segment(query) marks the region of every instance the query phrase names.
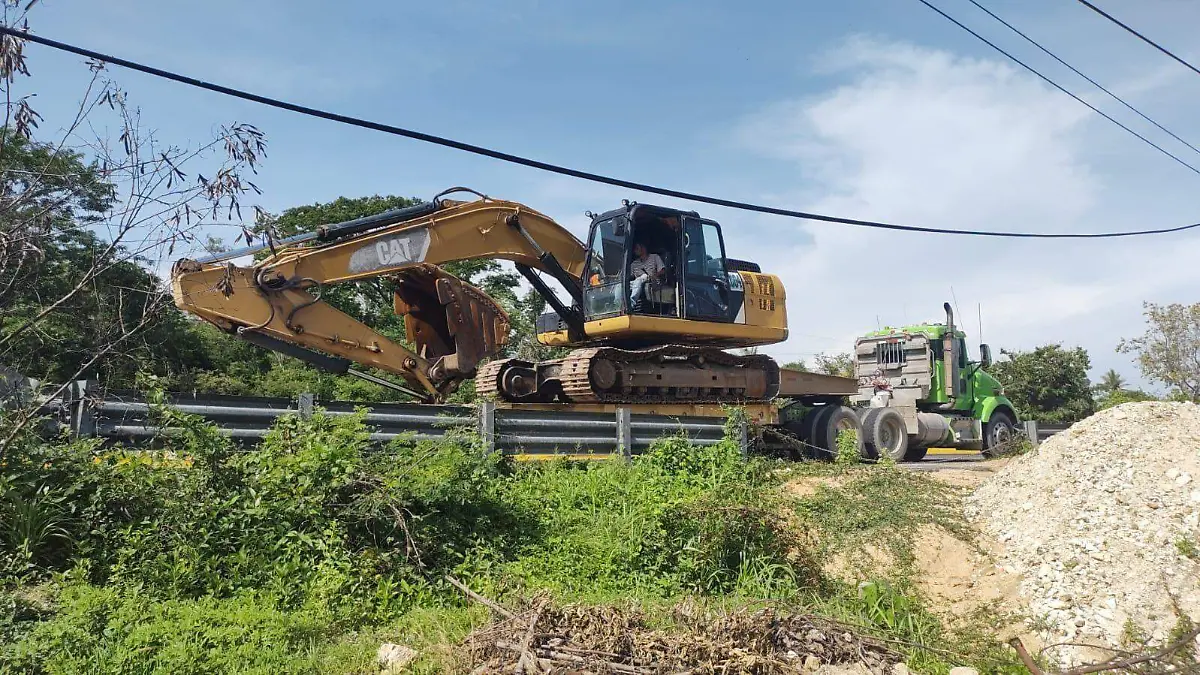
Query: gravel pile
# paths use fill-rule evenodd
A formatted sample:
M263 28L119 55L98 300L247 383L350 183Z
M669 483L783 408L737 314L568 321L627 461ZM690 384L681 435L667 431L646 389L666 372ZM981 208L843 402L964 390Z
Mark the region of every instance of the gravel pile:
M1111 645L1120 643L1132 627L1153 642L1165 642L1178 621L1174 606L1200 622L1200 456L1200 406L1183 403L1131 403L1103 411L1050 438L1033 453L1016 458L978 489L968 500L968 516L1005 545L1001 565L1024 576L1021 591L1034 617L1043 617L1049 625L1052 641L1078 641ZM1070 665L1086 658L1082 651L1068 647L1058 655Z

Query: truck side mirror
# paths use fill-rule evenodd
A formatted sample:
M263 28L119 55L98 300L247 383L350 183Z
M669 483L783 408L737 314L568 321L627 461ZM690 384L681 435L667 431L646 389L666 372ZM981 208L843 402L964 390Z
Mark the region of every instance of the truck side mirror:
M992 364L992 358L989 345L985 344L980 344L980 364L983 369L988 369Z

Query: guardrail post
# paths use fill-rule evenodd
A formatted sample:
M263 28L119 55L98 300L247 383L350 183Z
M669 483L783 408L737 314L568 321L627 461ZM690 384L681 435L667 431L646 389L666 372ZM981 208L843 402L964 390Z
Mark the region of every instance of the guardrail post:
M91 396L97 388L97 382L86 380L79 380L73 382L68 389L68 408L70 416L70 428L71 436L75 438L95 436L96 431L95 411L91 400Z
M629 408L621 406L616 409L616 430L617 450L623 456L626 461L631 461L632 455L632 434L631 411Z
M1035 446L1039 444L1038 427L1037 421L1033 420L1028 420L1024 422L1025 432L1031 443Z
M494 402L490 401L482 401L479 406L478 432L482 442L485 453L490 454L496 451L495 417L496 411L496 406Z
M749 454L748 420L744 413L739 415L736 421L736 431L739 447L743 460L748 460Z
M298 412L301 419L310 419L313 415L315 400L315 395L311 393L300 393L298 396Z

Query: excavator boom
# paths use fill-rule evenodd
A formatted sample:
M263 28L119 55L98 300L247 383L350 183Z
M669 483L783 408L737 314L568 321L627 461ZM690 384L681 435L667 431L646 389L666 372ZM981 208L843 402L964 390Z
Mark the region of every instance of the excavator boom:
M350 362L367 365L401 377L409 386L403 390L429 400L440 400L462 380L473 376L479 361L496 354L506 342L509 323L505 311L483 292L437 267L448 262L478 258L496 258L514 261L522 271L539 270L557 279L572 295L579 293L585 253L582 243L550 218L518 203L484 198L469 203L443 199L441 194L430 203L330 226L267 246L195 260L178 260L171 275L175 305L249 341L304 359L320 367L337 372L350 372ZM396 312L404 317L410 349L322 301L322 290L333 283L391 277L397 281ZM250 266L237 266L231 258L261 252L273 247L272 254ZM571 309L559 303L567 316Z

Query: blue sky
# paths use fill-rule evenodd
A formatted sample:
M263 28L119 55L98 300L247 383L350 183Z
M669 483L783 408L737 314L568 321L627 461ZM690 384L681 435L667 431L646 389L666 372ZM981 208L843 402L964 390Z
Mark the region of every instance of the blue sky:
M1195 198L1200 180L1065 97L1046 87L914 0L827 2L438 2L167 2L47 0L29 16L34 32L241 88L628 179L847 216L962 227L1075 231L1173 225L1200 220ZM457 184L527 203L582 234L585 209L606 210L624 198L694 207L724 223L729 252L784 276L793 338L770 351L783 360L850 348L854 335L876 325L935 318L952 288L972 327L981 305L986 339L995 347L1022 348L1057 341L1089 348L1095 365L1137 375L1128 359L1112 351L1118 339L1141 332L1141 300L1194 302L1200 234L1117 243L1029 243L876 233L690 205L540 173L453 151L281 112L116 69L112 71L161 137L178 142L202 140L220 123L249 122L268 134L268 156L258 181L268 211L346 196L390 193L425 197ZM1198 146L1200 79L1069 0L992 0L989 6ZM30 45L28 55L44 131L62 123L89 75L77 58ZM1191 58L1200 4L1170 0L1107 0L1110 10ZM962 0L938 0L938 5L1141 131L1147 127Z

